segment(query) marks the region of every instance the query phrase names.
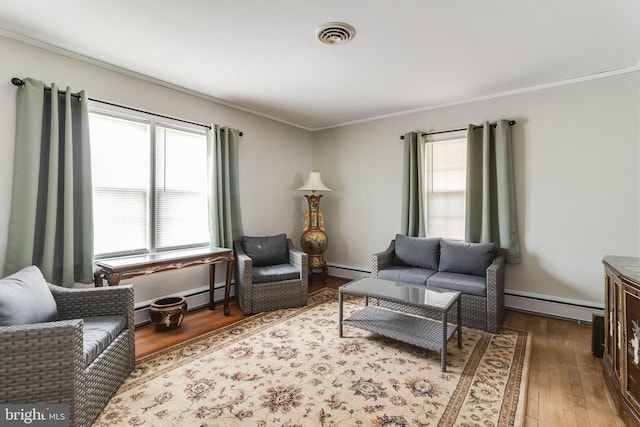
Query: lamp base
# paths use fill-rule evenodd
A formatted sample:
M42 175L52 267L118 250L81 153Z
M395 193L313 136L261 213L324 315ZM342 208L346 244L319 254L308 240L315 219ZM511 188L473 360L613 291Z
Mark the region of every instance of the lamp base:
M324 229L324 214L319 209L319 202L322 195L306 195L309 205L309 209L305 214L305 226L300 239L301 246L303 251L308 254L308 262L309 278L310 282L316 270L320 270L322 281L324 285L328 276L328 269L323 255L327 247L328 243L327 235Z

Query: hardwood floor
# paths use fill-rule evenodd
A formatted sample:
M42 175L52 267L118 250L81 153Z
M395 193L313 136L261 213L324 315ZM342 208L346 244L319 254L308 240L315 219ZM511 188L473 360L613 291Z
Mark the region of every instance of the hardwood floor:
M555 426L563 427L574 426L586 427L625 426L612 404L602 373L602 360L591 355L591 325L508 310L506 314L504 326L530 331L532 336L531 362L527 397L526 426L540 427ZM187 313L184 323L175 330L158 332L150 324L136 329L136 357L140 358L159 350L230 324L244 318L238 306L233 300L230 304L231 316L223 316L221 303L212 311L205 308ZM327 281L326 287L335 288L351 280L331 277ZM315 276L308 292L325 287Z

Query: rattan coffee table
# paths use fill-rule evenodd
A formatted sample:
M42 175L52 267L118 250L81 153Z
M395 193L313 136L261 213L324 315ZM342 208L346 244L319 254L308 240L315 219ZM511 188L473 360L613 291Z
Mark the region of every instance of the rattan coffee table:
M442 373L446 371L447 342L456 330L458 348L462 348L462 331L459 319L461 318L460 292L429 289L423 286L374 278L363 278L339 287L339 337L343 337L343 325L351 326L424 348L440 352ZM348 319L343 319L343 297L344 293L364 297L365 307L355 312ZM403 306L410 306L423 309L430 317L412 315L402 311ZM387 301L393 309L368 304L370 298ZM448 319L448 313L455 306L457 311L456 324L451 324Z

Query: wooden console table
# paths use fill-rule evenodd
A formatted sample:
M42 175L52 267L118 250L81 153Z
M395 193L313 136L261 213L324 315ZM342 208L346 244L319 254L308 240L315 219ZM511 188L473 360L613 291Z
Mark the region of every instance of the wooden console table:
M121 280L148 274L199 265L210 265L209 286L210 290L209 303L209 309L213 310L215 306L214 300L215 264L226 262L227 271L226 277L224 303L224 314L229 316L229 306L230 288L234 262L233 252L228 248L209 247L157 253L99 260L95 262L98 268L94 273L94 283L97 288L103 286L103 281L107 280L108 286L114 286L119 284Z

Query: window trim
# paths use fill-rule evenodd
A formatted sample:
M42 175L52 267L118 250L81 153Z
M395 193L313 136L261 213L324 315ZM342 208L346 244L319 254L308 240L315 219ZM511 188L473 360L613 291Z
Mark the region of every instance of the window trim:
M438 143L451 141L465 139L468 146L468 136L466 128L459 130L443 133L429 134L423 134L421 138L423 157L423 166L422 164L424 175L423 180L424 190L423 188L424 211L425 231L428 230L429 224L428 211L429 213L428 202L429 189L434 185L428 179L427 169L428 171L428 152L427 145L433 143ZM463 236L465 231L463 223ZM436 236L445 238L445 236ZM466 187L465 189L465 195L466 193Z
M156 136L156 127L163 127L168 129L196 134L206 137L206 129L202 125L168 117L138 110L134 110L109 104L104 104L90 100L88 106L89 115L95 114L122 120L127 120L149 126L149 136L150 148L149 152L151 172L149 178L149 196L147 201L148 219L148 230L149 234L147 248L143 249L94 254L94 260L118 258L137 255L159 253L207 247L211 246L211 242L198 243L161 248L157 248L156 225L156 169L156 151L157 147Z

